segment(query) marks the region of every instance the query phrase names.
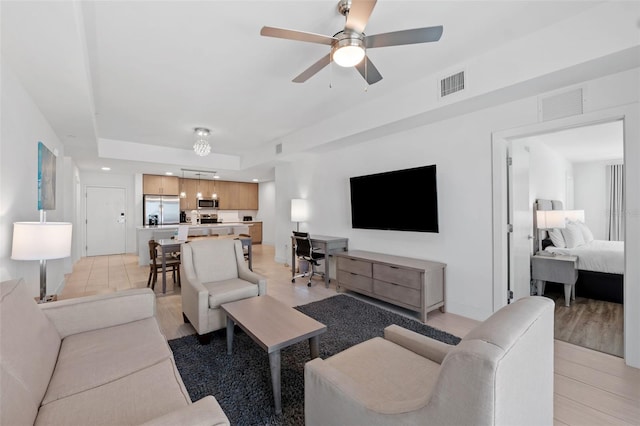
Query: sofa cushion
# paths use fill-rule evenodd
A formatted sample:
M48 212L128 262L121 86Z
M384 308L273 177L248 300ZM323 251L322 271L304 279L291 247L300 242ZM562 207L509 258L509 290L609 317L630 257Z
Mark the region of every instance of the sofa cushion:
M434 386L439 374L440 365L430 360L382 338L377 337L347 349L325 360L330 366L351 378L350 384L358 388L353 390L362 398L361 403L368 408L377 412L389 414L401 413L415 410L423 406L429 401L431 390Z
M259 287L256 285L247 281L237 278L233 278L222 281L202 283L209 292L209 305L210 309L217 309L222 304L251 297L258 296L259 291Z
M193 265L196 275L201 282L219 281L237 277L238 271L236 255L234 246L236 240L228 239L204 239L189 243L190 247L192 251Z
M37 420L36 425L130 425L142 423L189 405L191 401L179 375L172 357L159 363L98 387L57 400L41 407Z
M0 404L2 408L0 416L0 424L32 424L35 420L38 407L45 393L54 370L61 340L54 326L42 312L28 291L25 282L21 280L4 281L0 285L0 322L2 329L0 340ZM4 407L12 407L5 411Z
M160 330L155 317L121 325L72 335L63 340L55 370L42 405L113 381L155 364L172 356L171 352Z

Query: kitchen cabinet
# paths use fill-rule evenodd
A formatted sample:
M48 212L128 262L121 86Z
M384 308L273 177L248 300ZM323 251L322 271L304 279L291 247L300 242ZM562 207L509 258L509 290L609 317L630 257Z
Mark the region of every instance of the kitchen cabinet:
M197 209L197 199L196 195L197 191L197 185L198 181L193 179L181 179L181 191L185 191L185 198L180 198L180 209L188 213L191 210Z
M228 181L216 181L216 190L220 204L218 209L225 210L258 210L259 206L258 201L258 183L252 183Z
M420 313L420 318L424 323L427 319L427 313L437 308L444 309L445 279L444 275L446 266L444 263L356 250L336 254L338 289L346 289L388 302Z
M197 209L197 193L202 192L202 198L210 199L216 192L220 210L259 210L259 188L257 183L212 180L182 179L175 177L152 175L144 175L143 184L144 194L154 194L177 195L184 190L186 197L180 199L180 209L186 211ZM172 185L169 186L171 193L167 192L167 178L175 179L175 187Z
M143 193L145 194L160 195L179 195L179 178L174 176L150 175L145 174L143 177Z
M237 198L239 205L238 209L245 210L258 210L258 184L254 183L250 183L238 182L238 193Z
M253 245L254 244L260 244L262 241L262 222L253 222L249 228L249 235L251 236Z

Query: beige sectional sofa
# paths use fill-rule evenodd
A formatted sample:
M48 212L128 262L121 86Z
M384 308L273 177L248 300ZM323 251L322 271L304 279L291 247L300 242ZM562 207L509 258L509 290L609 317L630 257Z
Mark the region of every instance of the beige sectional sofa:
M192 403L176 367L172 353L156 321L155 295L148 289L129 290L111 294L78 298L38 305L27 292L23 280L0 282L0 425L37 425L229 425L229 421L212 395Z

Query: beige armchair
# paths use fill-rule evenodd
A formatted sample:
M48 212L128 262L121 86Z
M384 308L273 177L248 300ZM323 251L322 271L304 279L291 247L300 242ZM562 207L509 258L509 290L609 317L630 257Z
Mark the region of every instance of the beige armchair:
M384 338L375 338L354 346L325 360L317 358L305 364L305 417L307 426L324 425L553 425L553 361L554 357L553 326L554 303L549 299L534 296L521 299L501 309L468 334L454 347L394 325L385 329Z
M182 245L181 263L182 273L182 303L183 315L185 322L190 322L196 330L201 343L207 343L210 339L210 332L226 327L226 316L219 306L225 303L266 294L266 279L250 270L245 262L241 241L229 239L203 239L190 242Z

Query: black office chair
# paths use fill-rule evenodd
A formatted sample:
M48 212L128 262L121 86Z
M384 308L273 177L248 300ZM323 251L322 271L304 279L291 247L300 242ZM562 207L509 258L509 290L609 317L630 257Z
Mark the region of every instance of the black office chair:
M308 233L292 231L294 236L296 257L301 261L305 261L310 265L310 269L303 273L293 276L292 283L294 283L296 278L309 276L308 286L311 287L311 280L313 275L317 275L324 276L324 273L319 272L315 269L319 265L318 261L325 259L325 253L317 250L312 246L310 237Z

